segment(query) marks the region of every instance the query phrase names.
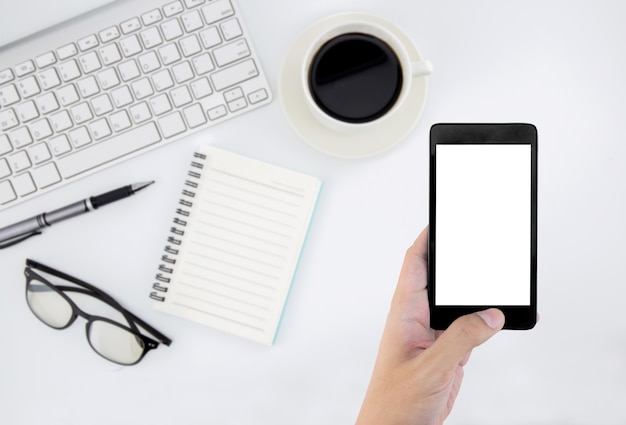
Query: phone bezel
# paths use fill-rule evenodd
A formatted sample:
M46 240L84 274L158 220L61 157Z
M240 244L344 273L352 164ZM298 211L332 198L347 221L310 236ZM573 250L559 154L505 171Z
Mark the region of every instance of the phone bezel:
M534 125L525 123L489 124L441 123L432 126L430 131L429 180L429 223L428 246L428 293L430 309L430 327L439 330L445 329L457 318L463 315L493 307L500 309L505 315L505 329L527 330L532 328L536 325L537 309L537 130ZM529 144L531 148L531 208L530 297L530 306L495 305L469 306L435 306L436 278L434 264L436 253L436 219L435 215L436 199L436 149L437 144Z

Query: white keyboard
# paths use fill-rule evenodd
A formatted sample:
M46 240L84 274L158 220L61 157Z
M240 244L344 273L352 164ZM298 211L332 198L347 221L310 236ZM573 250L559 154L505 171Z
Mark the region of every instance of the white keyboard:
M0 210L119 162L256 108L271 101L271 92L243 22L232 0L185 0L171 2L97 31L9 68L0 65Z

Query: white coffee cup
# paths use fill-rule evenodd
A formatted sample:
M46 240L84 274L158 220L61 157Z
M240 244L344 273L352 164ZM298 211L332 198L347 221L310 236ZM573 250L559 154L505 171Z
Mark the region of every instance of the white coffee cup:
M305 102L315 119L332 130L340 132L359 132L366 131L375 125L380 125L389 119L404 104L409 93L414 79L423 77L432 73L432 64L428 61L411 59L406 46L387 28L379 24L380 18L372 19L366 14L352 15L350 22L345 22L339 14L337 21L341 23L318 35L305 54L300 77L305 96ZM321 49L330 42L341 36L359 34L372 37L381 41L394 53L399 65L402 78L400 83L399 92L392 105L381 115L372 119L357 123L338 117L331 116L328 112L322 109L316 100L310 84L311 67Z

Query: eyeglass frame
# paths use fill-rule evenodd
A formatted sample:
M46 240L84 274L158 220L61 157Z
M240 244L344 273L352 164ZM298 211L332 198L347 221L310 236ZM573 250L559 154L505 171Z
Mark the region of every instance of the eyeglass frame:
M26 259L26 266L24 272L26 279L26 301L30 310L42 323L56 330L64 330L71 326L79 316L86 320L86 337L91 348L99 355L107 360L120 365L129 366L139 363L150 350L155 349L162 343L167 346L171 345L172 340L126 309L112 297L102 290L82 280L31 259ZM101 321L111 324L129 332L143 341L143 351L137 360L131 363L121 363L105 356L96 349L90 340L90 327L96 321ZM67 324L61 327L56 327L44 321L33 309L28 299L28 289L32 280L38 280L52 289L68 303L72 310L72 315ZM91 296L117 310L124 318L128 322L128 326L118 321L101 316L88 314L83 310L64 291L78 293ZM34 270L43 272L82 287L74 287L54 284ZM140 332L140 327L158 339L153 339Z

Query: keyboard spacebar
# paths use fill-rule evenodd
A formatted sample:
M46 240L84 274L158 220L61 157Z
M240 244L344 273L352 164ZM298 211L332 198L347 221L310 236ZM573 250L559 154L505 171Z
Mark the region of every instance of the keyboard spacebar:
M142 126L137 127L127 132L101 142L64 157L57 160L57 166L63 178L70 178L141 149L160 141L161 137L154 122L150 122Z

